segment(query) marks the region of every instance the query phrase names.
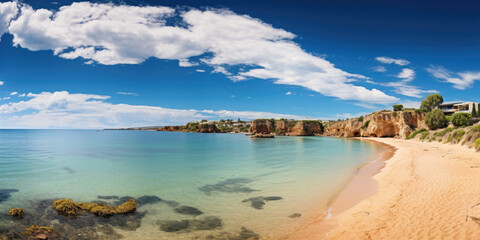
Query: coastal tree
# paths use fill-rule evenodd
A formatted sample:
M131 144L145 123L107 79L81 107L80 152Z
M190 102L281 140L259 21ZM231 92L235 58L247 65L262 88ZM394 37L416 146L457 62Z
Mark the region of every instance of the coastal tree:
M425 118L425 122L429 129L434 130L438 129L439 128L443 128L447 126L448 122L443 112L439 109L434 109L434 110L428 113L427 114Z
M396 111L402 111L404 108L404 106L400 104L396 104L398 105L393 105L393 110Z
M452 124L455 126L466 126L470 125L471 121L471 115L467 113L455 113L452 118Z
M478 116L477 113L478 115L476 108L476 104L473 104L472 115L472 117L477 117Z
M435 93L428 96L421 102L421 106L420 109L430 112L444 102L443 97L439 94Z

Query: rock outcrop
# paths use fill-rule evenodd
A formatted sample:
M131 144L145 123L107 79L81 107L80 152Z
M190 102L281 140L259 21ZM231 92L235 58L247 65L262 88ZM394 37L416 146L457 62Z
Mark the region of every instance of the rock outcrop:
M308 136L321 135L323 132L323 126L321 121L307 120L284 120L262 119L253 120L250 127L250 134L254 135L259 134L270 134L290 136Z
M362 121L358 119L352 119L341 121L329 122L325 124L325 135L329 136L350 137L389 137L406 138L411 133L417 129L423 128L427 128L424 120L425 116L424 113L420 113L412 111L399 111L395 112L387 111L378 111L364 117Z

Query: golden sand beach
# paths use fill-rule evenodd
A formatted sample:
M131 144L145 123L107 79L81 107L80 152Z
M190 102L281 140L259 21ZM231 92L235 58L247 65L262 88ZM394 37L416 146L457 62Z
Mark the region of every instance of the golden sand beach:
M337 202L332 203L333 216L329 220L324 220L325 214L321 213L316 221L292 235L288 239L466 239L480 239L480 154L471 149L457 145L444 144L435 142L428 143L414 140L404 140L389 138L368 138L372 140L396 147L396 152L386 163L385 167L374 176L354 179L339 196L337 200L341 202L338 213L334 213ZM350 201L342 200L342 195L354 198L367 198L346 209L341 208ZM355 186L354 191L351 190L351 185Z

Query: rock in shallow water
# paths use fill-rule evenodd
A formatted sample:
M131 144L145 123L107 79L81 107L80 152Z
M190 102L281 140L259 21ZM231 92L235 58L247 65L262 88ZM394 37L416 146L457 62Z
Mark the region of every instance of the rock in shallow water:
M260 239L260 235L242 226L242 230L238 233L234 234L234 233L225 232L221 232L217 234L208 235L205 239L212 240L256 240Z
M0 189L0 203L1 203L7 200L11 197L11 193L18 192L18 190L16 189Z
M174 209L177 213L188 215L197 216L203 214L203 212L198 209L194 207L186 206L180 206Z
M251 192L258 191L246 186L246 184L250 183L251 181L250 179L240 178L234 178L218 182L218 183L210 185L206 185L198 189L208 195L209 195L214 192L238 193L249 193Z
M290 215L289 218L296 218L301 217L301 214L299 213L294 213Z
M265 206L265 201L276 201L281 200L284 198L277 196L272 196L266 197L258 196L260 197L255 197L243 200L242 202L251 202L251 206L256 209L263 209L264 204Z
M201 219L186 220L176 221L172 220L162 221L158 221L157 224L159 224L161 230L166 232L170 232L187 231L185 232L204 230L211 230L216 229L222 226L222 221L220 218L213 216L208 216Z

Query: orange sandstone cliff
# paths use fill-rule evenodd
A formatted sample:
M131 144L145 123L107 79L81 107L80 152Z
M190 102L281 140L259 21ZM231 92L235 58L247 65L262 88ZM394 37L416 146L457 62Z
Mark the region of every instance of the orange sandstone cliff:
M366 116L362 119L351 119L343 121L335 121L324 123L325 130L324 135L330 136L349 137L390 137L405 138L417 129L423 128L427 128L424 119L426 114L412 111L399 111L395 112L385 111L379 111Z

